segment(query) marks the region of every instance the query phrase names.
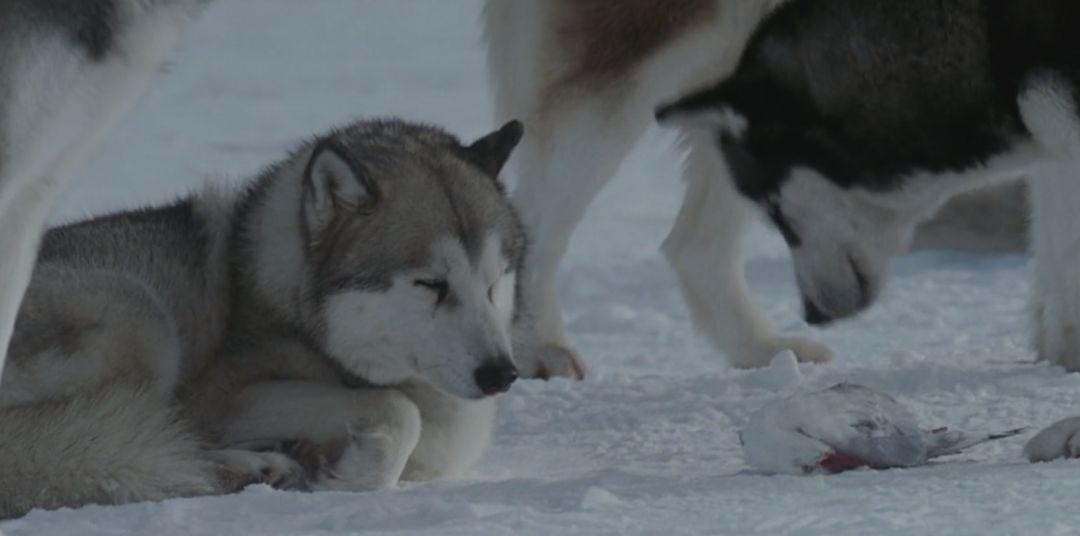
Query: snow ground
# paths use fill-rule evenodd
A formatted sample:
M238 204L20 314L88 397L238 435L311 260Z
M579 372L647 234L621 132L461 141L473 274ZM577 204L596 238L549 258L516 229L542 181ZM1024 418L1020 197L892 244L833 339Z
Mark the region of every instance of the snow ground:
M751 239L748 272L757 298L781 330L824 340L839 354L828 366L803 366L801 386L779 383L775 371L735 371L693 334L672 277L656 250L675 214L681 189L669 138L654 131L599 200L576 237L560 283L571 337L588 360L591 376L586 382L522 382L505 398L493 448L466 480L416 484L383 494L285 493L259 487L234 496L40 513L0 525L7 534L144 534L171 535L408 533L425 534L1070 534L1080 529L1080 463L1027 464L1019 454L1026 435L983 446L926 468L817 477L765 476L751 472L743 461L735 430L753 410L793 389L823 388L840 381L853 381L890 392L928 424L991 430L1045 424L1080 411L1080 376L1033 363L1026 336L1027 257L918 254L900 261L887 296L868 315L820 333L802 325L783 243L759 228ZM207 176L237 179L278 157L297 139L354 117L392 114L439 123L467 137L482 134L491 124L479 20L480 0L219 0L195 27L175 65L156 90L118 130L104 152L56 210L55 221L168 198L194 187Z

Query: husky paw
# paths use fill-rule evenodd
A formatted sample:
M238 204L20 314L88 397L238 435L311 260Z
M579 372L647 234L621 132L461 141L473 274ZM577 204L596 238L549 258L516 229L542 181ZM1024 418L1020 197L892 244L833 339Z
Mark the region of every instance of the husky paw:
M235 492L253 484L266 484L278 489L305 489L304 469L297 462L283 454L272 452L259 452L229 449L212 451L207 455L217 466L217 475L223 489L229 492Z
M810 363L825 363L833 361L834 353L826 346L813 340L800 338L782 338L776 339L776 343L781 348L773 352L773 356L781 351L789 349L794 352L799 362Z
M397 485L408 456L398 459L391 451L396 450L396 439L380 433L367 433L359 435L352 435L349 442L336 457L338 461L330 463L328 457L318 462L323 465L310 484L314 491L342 491L359 492L392 489Z
M391 489L396 487L407 464L419 442L423 423L420 410L416 403L400 390L385 390L378 395L380 399L367 406L345 428L345 433L338 439L318 445L302 446L298 457L314 460L315 467L321 467L311 484L311 490L351 491L355 492Z
M1024 447L1024 455L1032 462L1044 462L1062 458L1080 458L1080 417L1073 417L1058 422L1044 429L1034 436Z
M1074 308L1069 306L1069 300L1063 294L1047 295L1035 300L1034 313L1035 342L1038 359L1062 366L1069 372L1080 372L1080 320L1067 313Z
M826 363L832 361L834 354L828 347L813 340L794 337L774 337L741 352L734 352L730 357L733 367L742 369L759 368L768 366L776 355L786 350L791 350L795 355L798 361L802 363Z
M515 363L522 378L547 380L557 376L576 380L584 379L586 372L585 364L576 351L562 344L544 343L520 352L515 355Z

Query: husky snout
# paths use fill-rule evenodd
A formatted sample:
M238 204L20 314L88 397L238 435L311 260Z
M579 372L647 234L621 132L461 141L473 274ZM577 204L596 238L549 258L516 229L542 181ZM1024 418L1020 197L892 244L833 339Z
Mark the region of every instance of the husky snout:
M498 357L484 361L474 372L474 378L479 389L486 396L492 396L506 392L518 377L518 372L510 357L503 355Z

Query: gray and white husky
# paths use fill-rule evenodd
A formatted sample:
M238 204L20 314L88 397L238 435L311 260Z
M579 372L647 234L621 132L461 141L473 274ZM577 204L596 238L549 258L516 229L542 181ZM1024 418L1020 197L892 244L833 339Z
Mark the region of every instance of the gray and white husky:
M238 191L212 189L167 206L110 215L48 231L17 321L0 401L0 518L20 515L31 509L229 492L252 482L317 489L367 490L392 486L401 479L426 479L458 474L475 462L490 439L495 413L494 396L507 390L516 377L509 334L515 315L516 276L524 256L524 234L498 180L499 172L523 133L517 121L467 146L438 128L395 121L360 122L308 142Z
M1080 16L1080 4L1067 0L793 0L771 14L753 36L734 73L712 87L658 109L662 122L708 126L702 134L724 155L738 192L768 214L789 243L808 319L819 324L848 317L872 305L883 291L891 258L904 249L916 224L942 206L951 196L1003 180L1026 176L1031 202L1031 242L1034 254L1033 337L1038 358L1080 372L1080 169L1080 36L1073 27ZM1034 459L1080 454L1080 421L1073 418L1036 437L1027 452Z
M488 0L484 17L489 40L489 68L495 90L497 118L521 118L530 128L512 163L518 181L512 195L531 238L522 303L527 312L520 327L515 355L524 375L582 375L584 366L565 338L555 287L555 276L573 231L594 199L652 121L655 104L704 86L732 72L756 27L786 0ZM687 150L685 199L662 250L673 268L696 327L737 367L763 366L781 349L792 349L801 361L825 361L832 357L830 350L812 340L788 337L776 332L754 303L743 276L741 239L754 211L729 182L715 180L726 165L714 147L712 135L692 130L685 131L681 145ZM1022 186L1012 183L961 198L920 230L915 246L975 250L1008 250L1025 248L1026 217Z
M50 205L117 120L148 86L194 14L207 0L1 0L0 5L0 369L1 373L16 313L30 276L36 252Z

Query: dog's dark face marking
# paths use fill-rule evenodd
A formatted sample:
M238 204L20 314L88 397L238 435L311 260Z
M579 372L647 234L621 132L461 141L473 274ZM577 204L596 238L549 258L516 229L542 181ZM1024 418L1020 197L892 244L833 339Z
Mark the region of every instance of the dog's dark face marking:
M1030 50L1017 43L1028 31L1045 30L1047 9L1080 12L1077 7L1059 8L1053 1L1037 2L1025 11L1018 1L954 0L793 0L770 16L753 37L735 74L717 85L657 110L660 121L712 127L738 190L766 212L790 245L809 322L822 323L850 316L870 305L880 292L890 259L905 248L914 225L932 214L948 194L951 179L997 159L1029 139L1016 101L1036 63Z

